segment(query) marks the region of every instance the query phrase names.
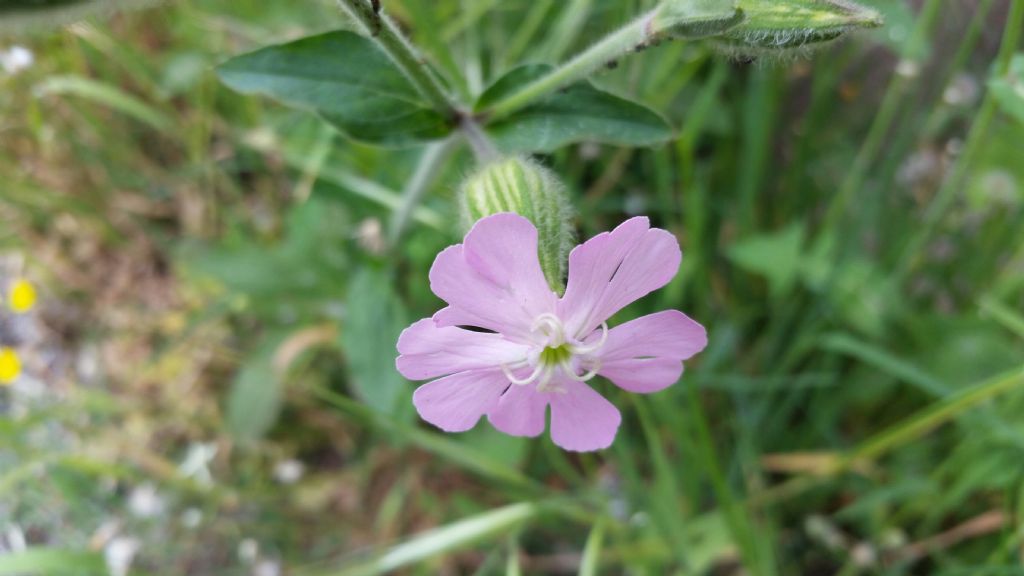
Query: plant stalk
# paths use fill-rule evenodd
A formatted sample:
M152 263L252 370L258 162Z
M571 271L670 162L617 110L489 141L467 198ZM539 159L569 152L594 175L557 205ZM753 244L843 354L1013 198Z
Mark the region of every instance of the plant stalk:
M494 104L487 112L489 119L505 117L544 96L587 78L600 68L614 62L627 53L645 45L658 36L654 26L660 8L656 8L608 36L590 48L544 76L525 86Z
M375 41L419 92L427 99L435 110L445 116L453 119L461 116L461 107L448 93L435 73L428 67L426 58L405 37L393 20L383 13L377 10L366 0L338 0L339 5L347 14L360 23L368 37Z
M443 141L431 144L425 148L415 171L404 188L400 205L393 213L389 228L389 245L394 247L402 237L412 219L413 213L422 200L431 185L436 179L446 160L455 148L455 144L458 140L454 138L449 138Z

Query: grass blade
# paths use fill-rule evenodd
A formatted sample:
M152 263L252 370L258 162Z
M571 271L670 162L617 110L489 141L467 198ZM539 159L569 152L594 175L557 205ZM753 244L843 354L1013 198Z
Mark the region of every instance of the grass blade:
M51 548L35 547L19 552L0 554L0 575L47 574L45 575L64 574L89 575L101 575L106 573L106 567L101 553L64 550Z
M545 509L538 503L527 502L510 505L483 513L424 533L392 547L388 550L368 560L356 561L336 570L309 572L299 572L306 575L362 576L384 574L400 569L454 550L460 549L495 536L506 533L540 514Z
M117 87L79 76L68 75L50 77L35 88L38 95L73 95L107 107L141 122L160 132L167 132L174 124L170 117Z

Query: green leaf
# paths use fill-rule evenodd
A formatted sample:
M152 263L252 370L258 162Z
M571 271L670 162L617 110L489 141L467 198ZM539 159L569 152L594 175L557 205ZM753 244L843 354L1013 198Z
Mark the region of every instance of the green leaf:
M908 383L932 396L941 397L948 393L950 386L913 364L903 360L884 349L875 346L852 335L843 333L825 335L821 340L820 344L823 349L853 357L867 364L872 366L893 377Z
M284 338L280 333L269 337L247 358L235 376L228 399L227 414L228 429L235 438L249 441L258 439L271 429L278 417L281 405L283 382L274 369L273 362L274 355Z
M101 575L107 573L102 554L98 552L85 552L38 547L34 547L18 552L0 554L0 575L26 575L37 574L41 575L62 574L89 575Z
M345 320L341 329L340 339L346 358L354 391L369 405L382 413L396 415L408 412L408 384L395 369L396 345L399 335L408 323L405 307L395 292L392 276L384 271L366 268L359 271L353 278L349 287Z
M640 104L600 90L587 83L579 83L547 97L492 124L488 124L485 129L499 148L508 153L521 152L550 152L567 145L582 142L594 142L624 146L649 146L665 142L672 137L672 129L660 115ZM553 68L548 65L527 65L512 70L492 85L479 99L475 107L486 120L486 108L549 72Z
M796 47L835 39L847 32L860 28L872 28L882 25L881 16L875 11L848 0L739 0L739 8L745 16L744 20L723 34L725 38L742 46L774 49Z
M728 253L730 259L737 265L746 271L764 276L768 280L771 293L774 297L782 296L791 288L798 276L801 269L801 258L804 233L803 225L796 224L776 233L753 237L736 243L730 249Z
M222 82L239 92L265 95L291 106L312 110L354 139L376 144L400 146L442 138L452 130L448 119L434 111L385 54L369 39L349 31L337 31L265 48L231 59L217 69Z
M0 33L13 32L56 27L79 20L96 13L148 6L156 4L158 0L2 0L0 4Z
M1024 125L1024 54L1016 54L1012 59L1009 72L1005 77L992 78L989 82L989 88L994 99L1002 110Z

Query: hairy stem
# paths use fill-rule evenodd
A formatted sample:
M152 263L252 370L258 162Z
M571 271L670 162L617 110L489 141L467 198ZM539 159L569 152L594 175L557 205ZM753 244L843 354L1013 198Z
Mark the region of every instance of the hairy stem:
M647 44L657 36L653 26L659 10L657 8L608 36L590 48L546 75L523 87L493 105L488 111L489 118L504 117L524 107L542 97L586 78L602 67L612 63L625 54Z
M340 7L363 27L366 34L378 44L408 79L439 113L447 117L456 118L460 116L460 106L449 94L433 71L427 66L425 57L406 39L394 21L378 10L366 0L338 0Z
M414 210L420 203L431 185L436 179L447 158L455 148L455 143L459 141L453 137L443 141L431 144L425 148L415 171L407 183L403 191L401 204L394 212L391 219L389 229L389 243L392 247L396 245L403 235L412 219Z
M477 122L470 117L466 116L462 120L460 128L467 142L470 146L479 165L491 163L502 155Z

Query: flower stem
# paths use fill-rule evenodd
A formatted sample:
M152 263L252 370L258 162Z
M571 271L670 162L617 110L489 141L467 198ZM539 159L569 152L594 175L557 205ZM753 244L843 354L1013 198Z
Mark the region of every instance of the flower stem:
M516 91L493 105L487 112L488 117L492 119L506 116L526 106L540 98L588 77L602 67L614 62L625 54L647 44L657 36L657 31L652 27L660 8L656 8L603 39L593 46L549 73Z
M454 138L449 138L443 141L430 144L425 148L415 171L407 183L403 191L401 204L393 213L389 229L389 243L392 247L396 246L408 227L416 208L420 203L431 185L436 179L446 160L455 149L455 143L459 141Z
M479 165L488 164L498 159L501 155L497 148L480 126L475 120L468 116L463 118L460 127L464 137L470 146Z
M435 110L443 115L454 119L461 116L459 103L453 100L438 78L426 63L426 59L405 37L394 22L388 16L377 10L366 0L338 0L340 7L363 27L364 31L389 57L412 84L430 103Z

